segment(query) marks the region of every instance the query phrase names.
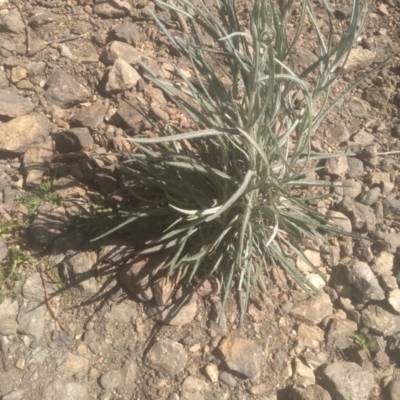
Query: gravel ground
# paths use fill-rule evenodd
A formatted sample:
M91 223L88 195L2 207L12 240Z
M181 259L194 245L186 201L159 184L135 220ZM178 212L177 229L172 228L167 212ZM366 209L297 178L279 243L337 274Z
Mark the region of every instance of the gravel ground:
M391 0L374 5L364 34L352 51L342 77L332 87L333 95L340 94L347 84L391 55L392 59L380 72L368 79L330 115L312 140L313 152L354 152L356 156L344 156L328 161L320 177L336 183L328 198L316 205L337 219L338 226L364 237L356 240L344 237L330 239L331 247L315 247L305 242L307 256L327 278L328 285L301 260L296 261L298 267L321 291L315 298L307 297L283 271L273 269L266 279L267 294L254 290L244 325L240 327L237 300L234 292L223 310L218 280L207 281L176 314L174 308L188 288L175 289L174 277L152 285L147 279L149 268L163 261L160 257L136 258L135 251L158 230L157 220L135 224L130 237L112 237L95 244L89 240L105 227L114 207L124 204L122 176L97 156L104 155L114 162L114 152L136 151L126 139L135 134L152 134L151 125L131 104L140 104L152 116L190 129L191 123L162 92L145 80L139 60L162 77L173 79L171 60L190 78L191 71L151 20L145 8L152 7L161 21L177 35L187 36L187 28L179 19L146 0L52 0L0 1L0 260L1 270L13 273L5 283L0 306L0 344L3 366L0 376L0 395L3 400L170 399L363 400L400 398L399 358L400 354L400 200L399 196L400 144L399 94L400 82L399 46L400 22L399 5ZM301 69L317 58L311 49L312 33L305 31L295 55L296 66ZM337 2L334 9L338 30L350 15L348 2ZM240 0L241 18L246 21L251 4ZM2 225L17 220L21 226L2 232ZM290 29L294 28L298 9L294 6ZM204 34L203 44L213 47L212 39Z

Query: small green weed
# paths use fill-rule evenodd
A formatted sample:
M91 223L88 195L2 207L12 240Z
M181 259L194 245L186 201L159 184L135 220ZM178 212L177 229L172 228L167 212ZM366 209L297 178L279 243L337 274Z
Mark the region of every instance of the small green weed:
M39 206L42 201L49 202L55 204L59 204L60 200L59 196L53 189L54 179L49 180L45 181L31 191L25 193L17 197L15 201L17 204L21 204L25 206L28 210L30 214L34 212Z
M12 289L14 283L18 278L18 268L22 266L26 266L32 264L37 261L35 257L24 253L18 249L10 249L8 256L5 262L0 265L0 302L2 302L6 290Z
M9 234L11 230L12 230L15 228L20 226L20 224L18 222L14 221L9 221L11 222L6 222L2 224L0 224L0 236L3 238Z
M350 334L349 333L348 337L354 339L354 341L362 350L367 351L372 350L374 346L374 344L364 333L358 332L354 332Z

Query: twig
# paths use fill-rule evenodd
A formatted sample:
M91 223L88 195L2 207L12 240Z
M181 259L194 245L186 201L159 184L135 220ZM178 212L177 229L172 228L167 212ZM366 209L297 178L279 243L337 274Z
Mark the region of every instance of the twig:
M2 353L2 361L4 370L7 371L8 367L7 359L8 355L7 347L3 337L0 333L0 349Z
M25 26L26 36L26 45L27 49L26 50L26 54L29 54L30 50L30 44L31 40L30 35L30 31L29 26L25 17L22 10L19 0L15 0L15 4L21 16L23 22Z
M56 39L48 41L45 42L46 45L50 45L56 43L61 43L69 41L73 41L86 36L89 34L87 33L82 34L73 36L70 36L66 38Z
M66 332L68 331L64 324L61 322L57 316L57 314L50 302L49 296L48 294L44 273L44 269L43 264L42 266L38 266L38 270L40 274L42 281L44 289L45 299L47 307L55 320L59 325L61 329L65 331Z

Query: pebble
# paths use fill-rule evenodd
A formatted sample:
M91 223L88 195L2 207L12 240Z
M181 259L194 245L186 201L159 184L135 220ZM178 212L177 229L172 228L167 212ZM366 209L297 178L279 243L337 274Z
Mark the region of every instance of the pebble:
M122 382L122 376L121 371L117 370L113 370L115 371L109 371L103 374L100 378L99 382L103 389L108 390L113 390L120 386Z
M388 336L392 336L400 332L400 316L391 313L376 305L370 305L362 310L361 314L363 325L374 332L376 332L386 337Z
M131 67L123 58L118 58L115 62L108 74L107 81L105 86L105 90L107 94L111 94L120 93L133 88L137 83L140 78L140 76L133 67Z
M325 164L325 171L327 174L340 177L345 175L348 169L348 165L347 158L346 156L342 156L338 157L334 157L327 160Z
M174 376L181 372L185 368L188 358L183 346L179 343L167 339L163 340L160 340L152 346L146 355L144 362L146 366L164 374L168 376Z
M386 251L383 251L377 255L371 267L375 274L379 275L383 275L392 271L394 264L394 255Z
M381 193L381 189L378 187L374 187L367 191L362 193L360 197L360 202L366 205L372 206L378 199Z
M254 378L261 370L265 356L261 347L251 340L232 336L229 336L220 343L218 348L222 356L223 360L230 370L234 371L248 378Z
M208 383L204 381L191 376L188 376L184 381L182 385L181 395L180 400L194 400L192 399L201 400L207 400L209 397L211 391L211 387Z
M320 323L323 319L332 315L333 311L332 303L327 293L321 293L305 301L300 302L294 305L294 306L290 312L291 316L298 321L306 323L310 325L316 325Z
M302 387L306 387L312 384L315 384L316 381L315 376L313 370L298 359L296 359L294 363L294 372L293 379L296 385Z
M218 368L214 363L210 363L205 366L205 372L208 378L214 383L218 382L219 372L218 373Z
M364 166L362 161L354 157L348 157L347 161L348 163L348 168L346 174L347 178L355 179L361 177L364 173Z
M367 263L354 260L354 261L346 265L344 269L347 279L353 290L353 296L360 302L364 303L370 301L380 301L385 299L385 294L373 272Z
M229 386L233 388L236 387L237 383L236 379L229 373L225 371L222 371L219 375L219 380Z

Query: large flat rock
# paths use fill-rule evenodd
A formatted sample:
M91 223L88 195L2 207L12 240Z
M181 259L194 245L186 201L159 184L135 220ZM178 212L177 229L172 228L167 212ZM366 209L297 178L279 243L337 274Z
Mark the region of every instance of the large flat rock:
M49 120L43 114L32 114L30 115L20 116L6 123L0 125L0 151L6 151L23 154L30 145L43 142L49 134L52 126Z

